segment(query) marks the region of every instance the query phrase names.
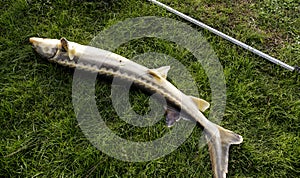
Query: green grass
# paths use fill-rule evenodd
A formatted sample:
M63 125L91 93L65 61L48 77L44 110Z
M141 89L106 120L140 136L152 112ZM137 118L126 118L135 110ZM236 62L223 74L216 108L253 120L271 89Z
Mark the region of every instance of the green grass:
M110 157L95 148L85 137L78 125L72 105L72 75L73 70L50 63L35 54L28 42L28 38L34 36L53 38L65 37L72 41L87 45L91 39L101 31L120 21L130 18L144 16L162 16L184 21L160 8L145 1L124 0L100 1L73 1L61 0L56 2L35 0L21 0L11 1L5 0L0 2L0 70L0 129L0 177L93 177L97 176L112 177L157 177L211 177L212 173L207 147L199 148L198 144L201 134L201 128L196 128L186 142L175 151L164 157L153 161L137 163L125 162ZM225 116L220 125L244 136L244 141L241 145L231 147L229 163L229 177L297 177L300 173L300 81L299 76L252 54L194 25L188 24L203 33L214 49L224 69L227 89L227 100ZM194 0L179 1L164 0L163 2L213 27L277 58L291 65L300 65L300 12L298 0L273 1L269 0L259 1L228 1ZM191 71L201 96L210 100L210 88L201 66L194 62L191 54L184 49L169 42L157 39L145 38L124 44L114 51L130 59L136 55L151 51L162 52L178 59ZM119 121L110 101L110 86L105 82L99 81L96 86L98 107L102 116L110 127L123 138L138 140L145 140L158 138L168 131L164 126L162 120L153 127L136 129ZM147 97L138 91L133 91L131 100L137 112L147 112L147 107L139 103L147 103Z

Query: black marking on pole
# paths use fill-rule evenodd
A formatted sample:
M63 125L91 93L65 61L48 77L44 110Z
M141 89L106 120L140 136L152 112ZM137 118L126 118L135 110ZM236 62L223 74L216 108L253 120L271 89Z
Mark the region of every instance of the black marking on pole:
M294 69L296 72L300 73L300 67L299 66L295 66Z

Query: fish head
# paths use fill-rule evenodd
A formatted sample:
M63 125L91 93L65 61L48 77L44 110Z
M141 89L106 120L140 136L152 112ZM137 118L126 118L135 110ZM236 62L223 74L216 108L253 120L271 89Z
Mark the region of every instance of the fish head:
M48 59L53 58L57 53L60 48L61 50L62 45L61 44L61 40L54 39L40 38L33 37L29 39L29 40L36 52L43 57L47 58Z
M67 60L73 60L76 54L75 46L78 44L70 42L64 38L59 39L61 40L56 39L40 38L33 37L29 39L30 43L32 43L33 47L38 54L47 59L52 59L57 58Z

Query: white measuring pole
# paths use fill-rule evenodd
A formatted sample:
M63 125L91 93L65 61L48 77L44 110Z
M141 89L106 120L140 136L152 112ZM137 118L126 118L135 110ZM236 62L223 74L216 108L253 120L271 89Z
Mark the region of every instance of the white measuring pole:
M287 64L264 53L248 45L229 36L207 25L199 21L180 12L158 1L154 0L148 0L151 2L158 5L175 14L190 22L195 24L217 35L239 46L245 49L262 57L268 60L285 68L291 71L298 70L300 69L297 67L293 67Z

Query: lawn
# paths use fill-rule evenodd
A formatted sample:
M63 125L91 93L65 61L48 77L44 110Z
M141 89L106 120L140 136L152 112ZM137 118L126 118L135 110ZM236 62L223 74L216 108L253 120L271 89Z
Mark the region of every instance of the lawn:
M271 63L211 33L185 21L161 8L146 1L126 0L115 0L95 1L91 0L57 1L25 0L1 0L0 5L0 69L0 128L0 177L7 177L170 177L211 177L212 173L207 146L201 147L199 145L202 128L197 126L186 141L173 152L161 158L145 162L128 162L119 160L109 156L99 150L90 143L78 125L72 102L72 83L74 70L51 63L43 59L34 52L28 41L30 37L65 38L83 44L88 44L99 33L117 23L130 18L149 16L172 18L184 23L203 34L215 52L223 68L226 84L226 106L223 120L220 125L243 136L244 142L240 145L235 145L230 148L229 169L228 177L298 177L300 173L300 80L299 75ZM270 55L293 66L300 65L300 6L297 0L230 1L200 0L163 0L162 2ZM195 61L195 57L186 49L168 41L155 38L143 38L129 41L113 51L130 59L146 52L157 52L166 54L175 58L187 67L196 83L200 96L209 101L211 100L211 89L202 67ZM96 85L97 106L102 117L110 128L122 138L143 141L153 140L170 131L164 126L164 118L153 126L144 128L133 127L119 119L111 103L109 81L100 81ZM134 87L130 93L133 109L140 114L148 112L148 97Z

